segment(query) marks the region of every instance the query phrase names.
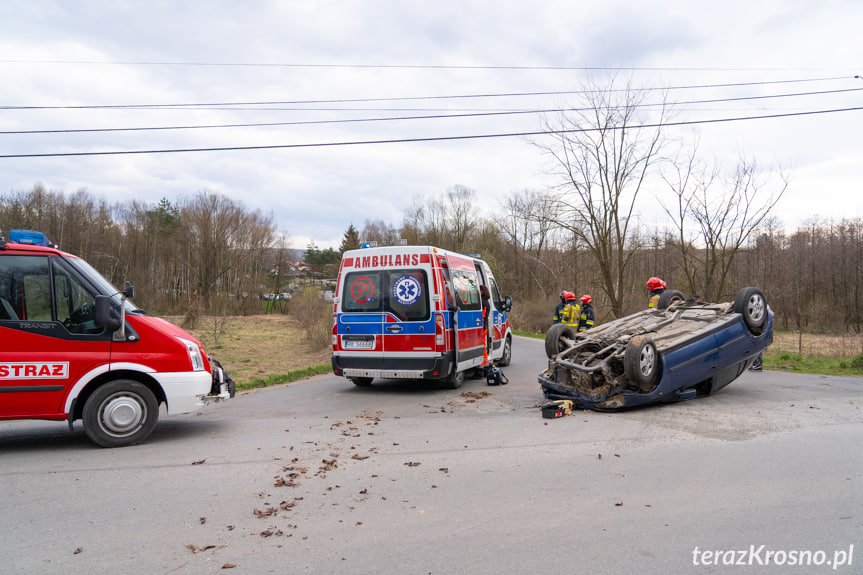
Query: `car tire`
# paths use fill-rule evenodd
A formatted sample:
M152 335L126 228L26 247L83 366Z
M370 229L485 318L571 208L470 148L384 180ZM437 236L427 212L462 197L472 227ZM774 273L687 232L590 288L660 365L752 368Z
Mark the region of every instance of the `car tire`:
M464 381L465 373L464 371L456 371L456 366L453 366L454 371L444 380L444 387L448 389L457 389L461 387Z
M373 378L371 377L357 377L355 378L350 378L351 382L355 385L359 387L367 387L371 385Z
M144 384L131 380L116 380L100 386L89 396L83 408L82 417L86 434L95 443L103 447L118 447L136 444L144 441L154 430L159 415L158 402L153 392Z
M642 392L648 392L655 387L660 371L660 358L654 341L649 338L638 338L629 343L624 353L624 370L627 378L636 384Z
M756 335L762 333L767 319L768 309L766 297L761 289L756 287L747 287L739 290L735 299L733 307L734 312L739 313L743 316L744 322L750 331Z
M683 293L677 290L665 290L660 296L657 306L658 309L666 309L674 303L684 302L685 300Z
M572 340L575 339L575 333L572 327L566 324L558 323L551 326L546 335L545 340L545 350L548 358L551 358L569 347L563 339L564 338Z
M512 350L512 344L511 337L507 336L504 342L504 347L502 355L500 359L496 362L498 366L509 366L511 362Z

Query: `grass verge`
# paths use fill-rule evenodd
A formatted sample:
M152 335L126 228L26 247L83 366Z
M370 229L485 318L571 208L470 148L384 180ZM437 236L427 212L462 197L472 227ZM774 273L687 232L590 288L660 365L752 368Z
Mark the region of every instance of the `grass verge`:
M774 342L763 354L763 368L767 370L824 375L853 376L863 376L863 335L856 334L850 335L802 334L795 332L774 331ZM514 330L516 335L544 340L545 334Z
M320 365L291 371L285 374L272 374L262 378L256 378L249 381L241 382L237 383L237 390L248 390L258 388L268 387L292 382L300 380L316 375L329 373L333 370L331 365Z

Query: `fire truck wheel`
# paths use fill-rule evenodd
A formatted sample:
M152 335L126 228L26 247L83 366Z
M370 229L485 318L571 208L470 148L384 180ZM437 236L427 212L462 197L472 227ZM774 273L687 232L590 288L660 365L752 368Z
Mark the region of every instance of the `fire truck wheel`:
M152 432L157 422L159 413L157 400L152 391L142 383L130 380L117 380L102 385L93 392L84 404L83 417L85 431L92 441L103 447L116 447L136 444L145 440Z
M366 387L371 385L373 378L371 377L357 377L355 378L350 378L350 380L355 385L359 387Z

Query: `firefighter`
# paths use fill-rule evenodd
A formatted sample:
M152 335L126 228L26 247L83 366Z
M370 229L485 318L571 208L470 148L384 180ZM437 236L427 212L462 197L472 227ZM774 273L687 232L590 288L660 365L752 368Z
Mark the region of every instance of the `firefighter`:
M763 353L762 351L755 359L749 369L750 370L759 372L763 370Z
M556 305L553 317L553 324L561 323L561 314L564 308L565 304L565 294L568 292L562 291L559 293L560 302Z
M577 330L580 319L580 314L581 310L576 297L574 293L570 292L564 292L565 304L563 310L560 315L561 322L573 328L573 330Z
M581 296L580 300L582 304L580 317L578 325L578 332L583 332L593 327L595 322L595 317L593 307L591 304L593 298L589 295L585 294Z
M649 299L648 308L657 308L660 297L666 288L666 283L661 279L657 277L651 277L647 282L647 288L649 291Z

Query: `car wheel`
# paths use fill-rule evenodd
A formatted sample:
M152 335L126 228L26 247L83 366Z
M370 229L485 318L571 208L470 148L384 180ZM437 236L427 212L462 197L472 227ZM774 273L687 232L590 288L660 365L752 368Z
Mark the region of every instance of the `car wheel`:
M512 353L511 346L512 346L511 337L508 336L505 340L503 352L501 358L496 362L498 366L509 366L511 362L511 357Z
M116 380L102 385L93 392L85 403L82 415L85 431L92 441L103 447L116 447L130 445L142 442L152 433L158 419L159 412L156 397L148 387L140 382L129 380Z
M624 370L628 379L637 384L642 392L648 392L654 388L660 371L660 359L654 340L647 338L643 338L629 343L624 353Z
M657 306L658 309L666 309L675 303L683 302L686 298L684 297L683 293L677 290L665 290L660 296Z
M454 366L454 372L449 375L444 381L444 387L450 389L457 389L461 387L464 381L464 377L465 375L464 371L455 371L456 367Z
M546 335L545 342L545 349L548 358L551 358L568 348L569 344L564 339L575 340L575 333L570 325L559 323L551 326Z
M359 387L367 387L371 385L373 378L371 377L359 377L355 378L350 378L353 384Z
M751 332L757 334L761 334L767 319L767 305L766 298L762 290L756 287L746 287L739 291L735 299L733 308L736 313L740 313L743 317L745 323Z

